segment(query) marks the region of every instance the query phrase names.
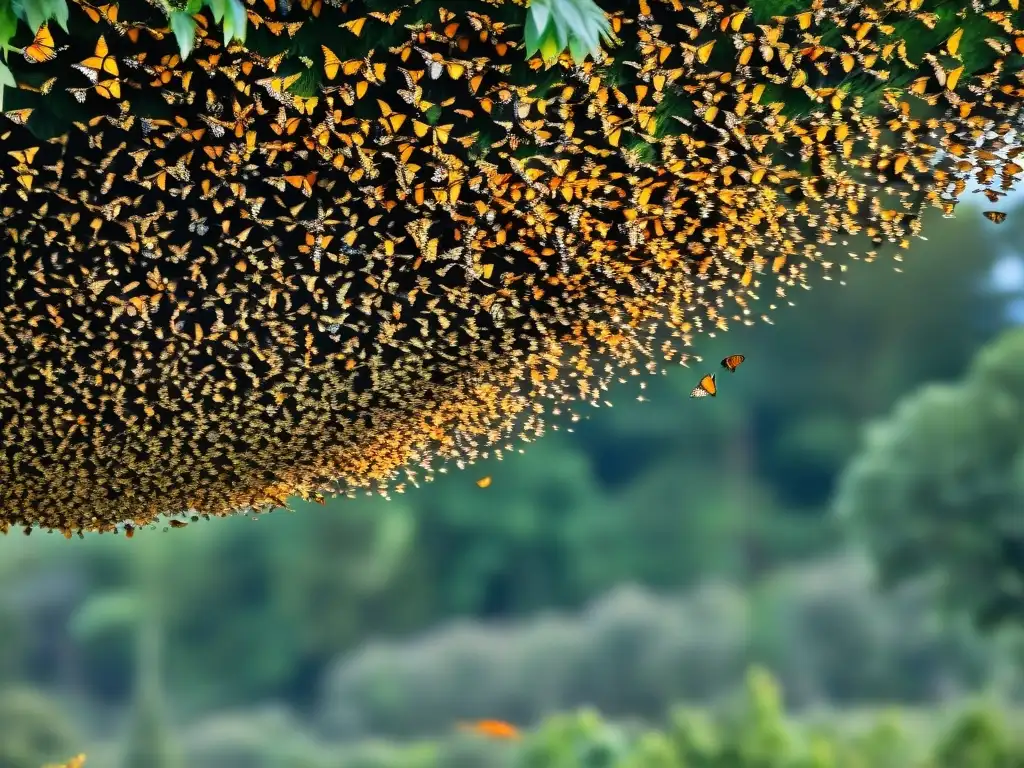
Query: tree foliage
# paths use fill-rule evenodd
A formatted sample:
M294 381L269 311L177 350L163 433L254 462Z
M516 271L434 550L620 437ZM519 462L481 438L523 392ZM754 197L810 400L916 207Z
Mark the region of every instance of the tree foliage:
M1019 428L1024 414L1024 331L1014 329L980 352L963 379L953 383L929 385L906 397L889 416L868 429L864 447L843 478L837 501L838 512L852 522L876 557L883 577L889 584L922 577L937 582L944 597L954 608L970 610L983 625L1024 619L1024 432Z
M27 686L8 686L0 692L0 764L6 768L38 768L42 764L65 756L73 751L80 736L67 715L53 698Z
M551 63L568 50L577 62L582 62L587 55L598 55L602 36L608 40L609 24L603 11L591 0L534 0L529 6L525 25L525 55L529 57L539 52L546 63ZM222 25L225 45L236 40L244 45L248 21L244 4L239 0L156 0L166 14L170 29L176 39L181 57L187 60L194 48L197 28L196 15L208 8L215 24ZM0 48L5 60L20 21L33 35L46 23L54 21L68 33L69 10L66 0L0 0ZM0 106L4 87L17 88L14 76L4 61L0 61Z

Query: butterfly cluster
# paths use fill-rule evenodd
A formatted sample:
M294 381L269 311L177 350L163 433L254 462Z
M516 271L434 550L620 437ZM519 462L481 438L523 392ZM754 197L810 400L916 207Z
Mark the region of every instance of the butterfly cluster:
M997 202L1017 180L1024 41L1017 1L812 0L801 13L777 17L708 0L641 0L628 11L607 8L614 42L600 59L575 62L565 55L551 68L519 51L524 8L513 2L373 3L362 0L249 0L247 46L219 41L208 16L198 14L194 52L183 61L160 9L141 0L102 5L73 0L69 36L43 25L10 62L21 88L6 94L0 143L0 528L36 525L71 533L149 524L161 513L219 514L273 509L292 495L322 501L325 492L401 491L451 460L459 464L502 451L604 401L612 383L686 361L694 335L753 321L861 243L867 259L885 242L907 248L928 205L950 213L970 183Z

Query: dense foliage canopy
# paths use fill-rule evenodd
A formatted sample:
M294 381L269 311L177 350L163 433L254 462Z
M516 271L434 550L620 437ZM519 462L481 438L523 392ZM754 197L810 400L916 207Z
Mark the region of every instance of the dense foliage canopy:
M6 93L0 200L9 245L0 258L1 527L35 524L61 530L113 530L125 520L144 525L161 512L223 513L284 505L287 495L393 488L431 476L437 459L472 460L521 436L537 436L575 402L599 404L610 381L683 359L694 334L753 320L758 293L781 297L838 258L856 234L907 247L928 204L950 212L971 180L998 201L1020 172L1014 126L1021 102L1023 37L1016 0L952 2L758 3L738 11L716 3L640 2L635 9L606 9L612 42L596 60L525 58L519 51L526 9L514 3L396 3L250 0L244 46L211 33L224 4L194 9L193 52L183 60L164 7L133 0L102 6L74 0L66 24L15 31L24 55L7 61L19 88Z

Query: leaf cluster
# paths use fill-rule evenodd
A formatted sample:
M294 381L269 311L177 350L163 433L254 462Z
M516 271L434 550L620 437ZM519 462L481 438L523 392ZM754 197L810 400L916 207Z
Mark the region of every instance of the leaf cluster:
M526 56L530 57L539 51L546 64L552 64L564 50L568 49L574 61L582 62L588 54L595 56L599 53L601 39L611 42L609 22L605 14L592 0L533 0L530 5L525 30Z

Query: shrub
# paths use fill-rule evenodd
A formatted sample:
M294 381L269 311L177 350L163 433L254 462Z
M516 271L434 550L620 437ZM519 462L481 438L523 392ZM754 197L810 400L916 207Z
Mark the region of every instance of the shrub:
M44 763L67 759L68 755L74 754L78 741L75 730L56 702L40 692L26 688L11 687L0 692L0 765L4 768L37 768Z
M330 737L349 739L368 736L414 737L435 734L459 720L495 717L529 725L552 713L591 705L610 717L662 717L675 702L715 705L740 688L748 664L760 663L779 676L791 707L802 709L828 702L845 706L885 701L924 703L977 688L987 677L993 653L975 637L933 620L926 595L909 591L883 597L873 590L869 571L858 561L838 560L780 575L749 599L729 585L709 585L682 597L658 597L637 588L619 588L576 617L554 616L507 625L458 624L405 642L372 643L338 662L328 675L323 697L323 729Z
M190 768L278 768L285 765L289 768L326 768L337 764L323 747L307 734L287 711L276 707L268 707L258 710L233 712L217 715L203 721L186 734L184 740L185 764Z

